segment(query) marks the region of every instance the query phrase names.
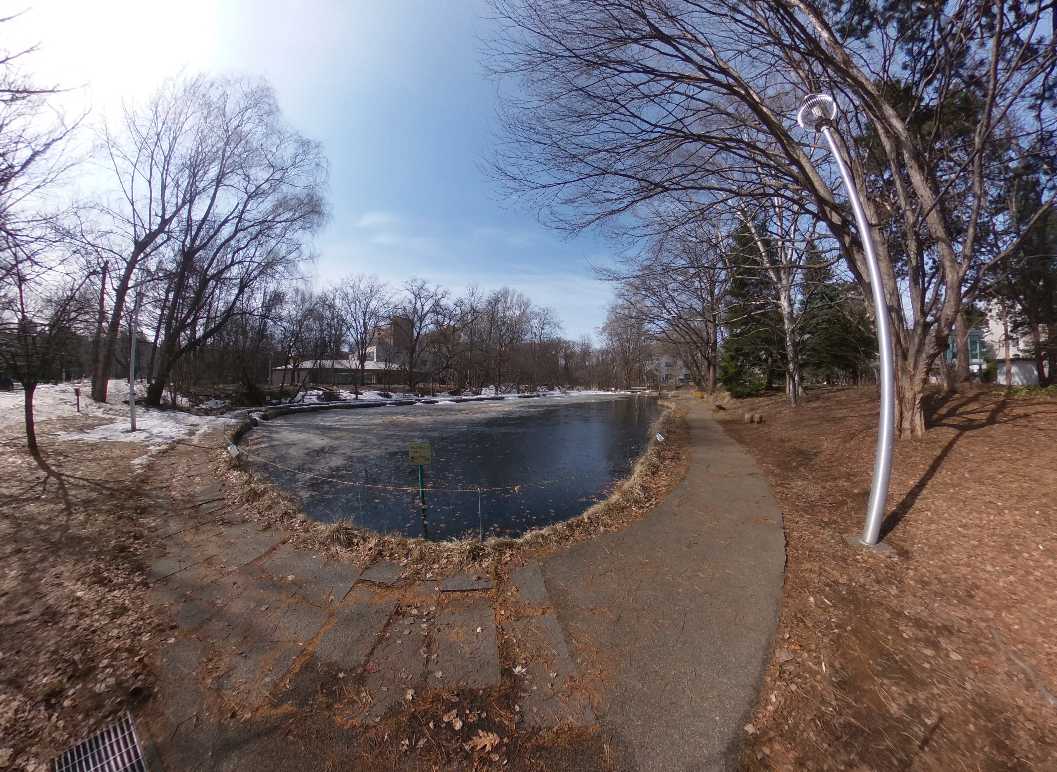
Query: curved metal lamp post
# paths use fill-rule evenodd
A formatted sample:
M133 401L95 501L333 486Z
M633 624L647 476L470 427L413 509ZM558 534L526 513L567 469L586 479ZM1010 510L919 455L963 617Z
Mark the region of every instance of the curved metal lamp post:
M807 96L797 115L797 121L802 128L820 132L825 139L837 165L851 204L866 257L875 312L876 332L880 359L881 403L877 445L872 485L861 543L870 546L878 544L883 521L891 468L891 459L894 435L895 392L894 383L894 366L889 319L881 276L874 249L872 231L866 219L852 175L836 143L833 124L837 111L836 101L826 93Z

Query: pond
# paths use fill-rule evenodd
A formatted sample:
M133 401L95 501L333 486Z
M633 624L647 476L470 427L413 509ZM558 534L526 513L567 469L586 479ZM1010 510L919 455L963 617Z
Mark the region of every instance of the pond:
M298 497L307 515L324 523L345 519L374 531L440 540L462 537L514 536L573 517L608 495L616 481L626 476L647 444L652 426L661 411L654 397L605 395L410 405L291 414L263 422L244 441L245 458L254 469ZM419 468L409 462L409 444L424 441L430 443L431 463L423 468L423 493L419 486Z

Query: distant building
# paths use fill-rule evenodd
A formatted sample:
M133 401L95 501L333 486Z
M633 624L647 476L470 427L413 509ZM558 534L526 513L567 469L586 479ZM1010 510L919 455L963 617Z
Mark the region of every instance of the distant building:
M996 382L1004 385L1006 381L1007 342L1011 386L1038 385L1039 380L1033 341L1029 334L1006 330L999 304L993 301L988 309L988 314L981 333L987 357L995 362L996 370ZM1040 332L1041 342L1046 342L1049 337L1048 332L1044 327Z
M403 353L409 345L410 320L395 315L389 323L376 329L375 343L367 349L367 359L364 365L364 385L390 385L407 383L407 374L403 364ZM340 352L332 359L297 360L272 369L271 385L302 383L307 378L307 383L319 385L353 385L359 383L359 363L354 354Z
M359 383L359 363L354 357L347 357L342 359L294 361L286 365L273 368L271 375L272 386L299 384L307 379L308 384L321 385L354 385ZM364 385L383 385L402 384L407 382L405 369L387 362L379 362L368 359L364 365Z
M648 384L672 388L687 384L691 381L689 371L680 359L671 355L658 355L646 363L645 373Z

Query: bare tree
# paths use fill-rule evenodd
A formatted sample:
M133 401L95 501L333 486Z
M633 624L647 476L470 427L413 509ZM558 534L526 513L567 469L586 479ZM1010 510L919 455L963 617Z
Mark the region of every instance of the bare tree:
M62 174L72 166L64 156L65 143L80 122L65 124L59 115L48 115L47 99L57 89L35 85L20 69L21 63L34 49L13 52L0 49L0 363L23 383L25 427L28 450L47 472L36 438L33 401L37 385L43 380L54 378L63 358L74 348L85 295L82 291L91 275L63 250L62 238L56 227L58 213L46 201ZM10 21L10 17L0 19L0 26Z
M147 394L148 404L158 405L170 374L178 359L202 346L242 310L241 300L255 288L296 276L296 268L306 256L304 237L312 233L325 219L321 189L325 179L325 163L319 146L284 126L271 88L262 83L242 80L198 78L168 87L163 100L179 116L187 117L175 127L163 122L141 136L144 153L175 131L195 149L177 181L181 186L176 215L164 222L164 245L152 278L160 292L155 312L159 343L152 364L152 375Z
M90 297L83 290L89 277L69 278L52 270L39 255L33 255L20 246L8 275L11 291L0 297L0 363L21 382L24 390L24 414L27 448L36 460L47 470L41 455L36 435L34 412L34 394L40 382L58 379L63 360L72 356L78 344L77 336L91 320L92 306Z
M104 163L116 186L113 199L98 202L96 222L80 228L79 235L88 246L96 251L112 283L110 309L97 345L92 380L92 399L106 402L109 377L128 297L138 270L171 244L173 236L169 229L184 211L200 182L196 179L196 168L206 140L197 129L202 119L198 93L202 79L185 82L170 81L141 109L126 108L119 127L104 126L102 133Z
M618 304L611 308L601 329L603 340L613 355L618 366L620 385L625 388L632 386L643 385L647 361L650 356L647 334L636 312Z
M534 390L539 386L539 375L542 365L541 361L548 344L561 330L561 324L554 309L549 307L535 307L530 311L528 320L531 368L531 384Z
M716 388L720 336L729 277L729 238L711 222L686 222L681 227L656 214L657 220L653 229L659 234L649 241L644 251L624 261L620 268L599 270L602 277L617 284L619 302L613 311L622 317L634 317L634 323L652 339L677 352L698 387L709 392Z
M922 395L930 365L944 348L965 298L971 298L984 271L1014 249L1053 203L1052 192L1019 221L994 211L991 204L997 184L1020 159L1036 156L1052 161L1055 115L1048 106L1057 54L1048 20L1049 4L958 2L913 6L920 18L876 12L871 4L838 2L824 10L811 0L721 0L709 3L684 0L494 0L506 31L496 44L492 61L497 74L521 78L524 89L508 103L504 118L508 139L496 168L513 190L530 195L560 227L582 228L636 211L646 204L676 205L694 217L713 207L728 208L732 197L768 198L775 195L820 221L845 255L850 273L869 294L865 259L834 168L805 143L812 138L793 134L791 116L805 94L828 89L842 106L837 125L844 136L861 138L861 151L842 149L860 188L867 190L866 215L879 231L881 273L894 332L899 394L897 425L902 435L920 435L924 429ZM745 188L751 177L767 180L759 190ZM974 117L968 128L955 120L968 112Z
M485 298L482 308L482 324L485 330L484 337L495 393L499 394L508 363L515 347L525 341L529 332L531 301L520 292L504 287L491 293Z
M436 319L436 309L438 304L446 298L447 292L438 286L429 284L421 279L410 279L404 283L402 296L397 303L393 320L393 332L397 347L402 353L404 367L407 374L409 392L414 393L422 366L422 356L425 350L428 336Z
M346 326L346 333L359 368L357 398L365 383L365 369L370 347L375 345L378 330L390 315L392 304L387 285L376 277L360 275L347 278L337 286L336 299L342 310Z

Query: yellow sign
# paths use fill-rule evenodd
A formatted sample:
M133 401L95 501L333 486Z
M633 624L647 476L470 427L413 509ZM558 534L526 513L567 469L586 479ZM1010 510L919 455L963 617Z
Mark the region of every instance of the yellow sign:
M431 463L431 445L427 442L413 442L409 444L409 460L411 464L420 465L427 465Z

